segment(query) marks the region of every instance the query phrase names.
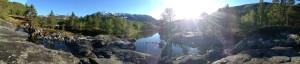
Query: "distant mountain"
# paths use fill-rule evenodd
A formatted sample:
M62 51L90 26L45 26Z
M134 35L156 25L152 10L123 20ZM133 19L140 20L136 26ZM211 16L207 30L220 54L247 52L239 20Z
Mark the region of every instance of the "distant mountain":
M155 24L155 25L159 25L160 21L159 23L159 20L156 19L149 15L137 14L122 13L117 13L103 12L97 12L90 15L102 14L100 15L104 16L108 16L111 15L115 16L119 18L124 18L131 21L145 22L149 22ZM65 15L56 15L57 19L66 19L67 16Z
M160 22L156 19L149 15L137 14L122 13L114 13L104 12L100 12L102 16L103 15L113 15L120 18L124 18L128 20L134 21L147 22L148 22L158 25Z

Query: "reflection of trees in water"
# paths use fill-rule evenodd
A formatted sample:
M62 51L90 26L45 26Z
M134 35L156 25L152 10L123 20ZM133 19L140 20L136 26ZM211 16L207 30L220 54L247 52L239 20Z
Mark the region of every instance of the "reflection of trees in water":
M172 57L172 43L168 43L163 47L161 57Z
M200 52L204 52L204 53L209 50L214 49L219 49L223 47L221 42L213 35L207 35L193 36L191 37L177 36L172 35L170 36L162 34L159 35L163 38L160 38L164 40L166 39L168 42L177 44L183 46L180 48L183 48L183 50L188 47L192 47L195 48L197 47Z
M165 36L160 34L161 37L164 37L160 39L162 39L166 38L168 41L164 48L163 46L161 57L160 55L159 62L160 63L161 61L161 64L173 64L168 62L172 62L172 58L173 59L177 58L175 56L171 56L173 55L171 54L175 52L172 52L172 45L177 48L181 48L183 50L181 50L184 55L188 55L190 50L190 47L195 48L197 48L199 52L198 53L202 55L205 54L207 54L209 50L214 50L219 49L217 50L221 49L221 51L223 47L220 41L216 38L214 36L206 35L190 37L186 37L176 36L178 37L170 36Z
M135 38L140 38L149 37L157 33L159 31L157 30L149 30L141 32L136 35L137 37Z
M172 55L172 44L176 44L175 47L179 47L181 48L184 55L188 55L189 54L190 48L188 47L197 48L199 52L198 53L202 55L205 54L207 54L209 50L223 49L222 43L215 37L217 36L211 35L207 35L195 36L189 37L179 36L167 34L161 33L163 34L160 34L162 40L167 40L168 43L167 43L165 48L163 49L161 57L162 59L161 61L167 62L171 59L177 58L173 56ZM167 63L162 63L165 64ZM173 57L175 58L172 58Z
M187 55L188 54L190 50L189 50L188 46L184 45L180 45L180 48L182 48L182 51L184 55Z
M55 44L51 44L53 43L49 44L49 48L51 49L55 49Z
M160 56L160 58L158 58L158 60L157 64L171 64L167 62L169 61L166 61L172 58L172 43L168 43L168 41L165 46L162 48L162 52Z

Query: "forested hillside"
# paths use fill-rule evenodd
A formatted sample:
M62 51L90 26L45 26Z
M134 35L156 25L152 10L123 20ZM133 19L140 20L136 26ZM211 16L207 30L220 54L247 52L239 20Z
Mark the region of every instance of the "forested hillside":
M30 6L15 2L9 2L6 0L2 0L1 4L3 4L2 8L0 9L1 13L0 17L9 20L9 17L12 17L27 21L34 27L32 28L44 28L53 29L64 30L80 34L92 36L100 34L106 34L113 35L121 37L136 37L137 34L145 30L157 29L159 28L155 25L158 25L158 20L157 20L152 17L148 15L129 14L123 13L107 13L97 12L90 15L87 15L82 17L76 16L76 15L73 11L70 16L66 15L56 15L55 12L51 11L48 16L38 16L38 15L35 9L34 5L30 5ZM22 22L17 22L20 23Z

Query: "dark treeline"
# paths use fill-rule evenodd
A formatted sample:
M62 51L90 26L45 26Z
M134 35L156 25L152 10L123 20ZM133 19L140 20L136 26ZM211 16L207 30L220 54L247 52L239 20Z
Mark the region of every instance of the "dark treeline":
M240 16L236 16L241 19L237 19L241 22L237 22L239 26L240 29L245 29L241 31L244 31L249 32L254 31L260 28L275 26L292 27L298 27L299 25L299 19L300 17L299 12L300 12L299 8L299 4L295 5L295 0L273 0L272 3L264 3L263 0L260 0L262 1L258 4L247 5L243 7L246 9L249 9L254 8L251 10L249 10L245 13L237 13L237 15L242 15ZM250 7L252 6L257 6L255 7ZM236 10L238 12L242 12L237 10ZM234 7L237 8L239 7Z
M101 34L105 34L117 36L122 37L135 37L137 36L135 35L144 30L153 29L152 27L154 27L156 26L149 22L132 21L124 18L119 18L113 15L101 15L101 12L99 12L89 15L82 17L77 17L73 11L71 15L72 16L67 16L63 18L57 19L53 12L51 12L48 17L44 18L40 18L40 19L41 20L37 21L39 26L45 28L49 28L56 29L65 30L76 33L80 33L84 35L88 35L91 36ZM151 28L147 28L150 27L151 27Z
M73 32L86 32L81 34L91 35L96 33L101 34L106 34L118 36L133 36L144 29L141 28L148 26L146 25L153 25L150 23L145 22L133 21L127 20L123 18L119 18L113 15L105 16L107 15L102 15L100 14L102 13L98 12L96 13L82 17L77 17L73 12L72 15L69 17L67 16L66 20L59 21L57 25L59 25L58 29L67 30Z
M92 36L100 34L115 35L113 36L124 37L131 37L129 38L137 37L137 34L143 31L154 29L155 29L159 28L151 22L153 19L152 17L143 17L146 15L133 15L136 16L144 16L139 18L145 19L150 18L150 20L151 21L148 21L149 19L144 21L128 20L127 18L117 16L112 13L103 13L99 12L89 15L83 16L85 17L80 17L76 16L74 12L69 16L67 15L56 15L52 10L48 16L38 16L36 11L34 5L30 5L30 6L15 2L8 2L8 0L1 0L0 17L4 19L8 19L9 16L16 16L19 18L24 18L26 22L27 21L31 21L30 23L32 24L33 28L37 29L38 28L44 28L62 30L69 31L75 33ZM136 18L133 19L141 20L142 19ZM128 19L132 19L131 17Z
M8 0L0 0L0 5L1 3L0 9L1 13L0 11L0 17L3 18L9 17L6 15L19 15L23 16L27 10L28 8L24 5L20 3L16 2L8 2Z

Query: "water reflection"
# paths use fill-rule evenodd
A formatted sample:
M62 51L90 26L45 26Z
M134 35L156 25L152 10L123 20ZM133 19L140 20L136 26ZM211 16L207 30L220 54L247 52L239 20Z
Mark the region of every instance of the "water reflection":
M57 43L53 44L55 43L50 43L50 44L45 42L41 42L41 44L47 48L58 50L70 51L70 49L63 43Z
M149 54L153 57L155 58L159 58L164 56L175 57L176 57L189 54L193 53L197 53L198 52L198 48L193 48L189 46L185 45L177 44L169 42L165 42L167 41L161 39L159 33L158 33L154 34L154 35L150 37L142 38L138 39L136 43L135 42L136 50L137 51Z
M23 32L25 32L25 29L21 28L17 28L19 29L16 29L16 31Z

